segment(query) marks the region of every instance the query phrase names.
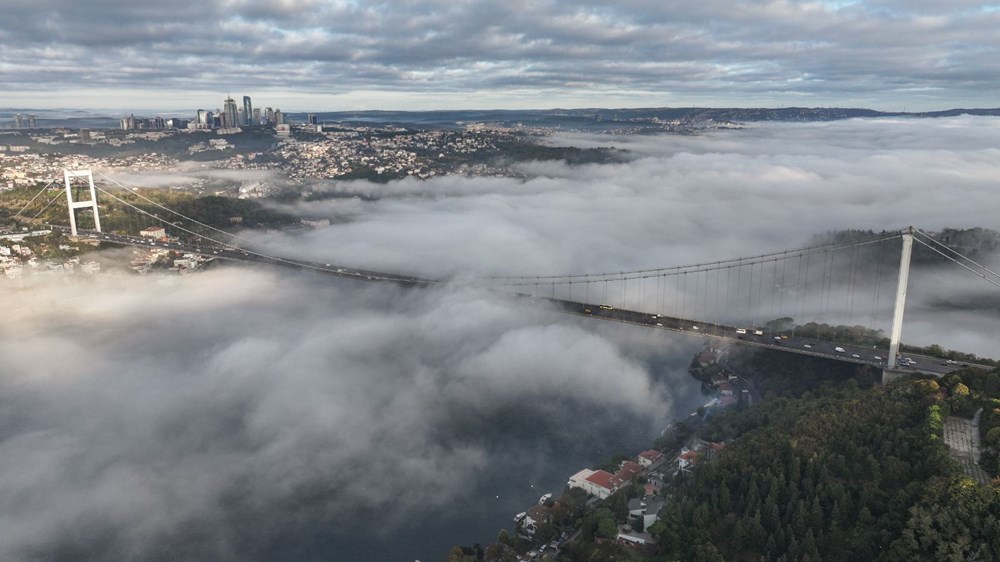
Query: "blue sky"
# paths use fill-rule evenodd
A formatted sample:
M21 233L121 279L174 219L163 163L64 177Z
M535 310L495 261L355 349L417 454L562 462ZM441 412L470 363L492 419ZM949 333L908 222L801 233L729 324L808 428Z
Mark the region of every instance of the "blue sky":
M861 106L893 111L1000 106L1000 3L962 0L700 1L432 0L381 2L330 0L175 0L153 4L119 0L39 0L30 3L0 0L0 80L4 85L0 107L64 107L162 110L218 107L227 93L252 96L258 105L304 110L696 106Z

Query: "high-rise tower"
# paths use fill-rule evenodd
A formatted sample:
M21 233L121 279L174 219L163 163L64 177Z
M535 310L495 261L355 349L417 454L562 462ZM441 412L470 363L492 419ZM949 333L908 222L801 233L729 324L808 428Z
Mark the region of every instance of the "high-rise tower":
M254 125L252 120L253 112L251 100L250 96L243 96L243 107L244 125Z
M222 126L225 128L236 128L239 124L237 107L235 102L231 97L227 96L224 103L223 114L223 121Z

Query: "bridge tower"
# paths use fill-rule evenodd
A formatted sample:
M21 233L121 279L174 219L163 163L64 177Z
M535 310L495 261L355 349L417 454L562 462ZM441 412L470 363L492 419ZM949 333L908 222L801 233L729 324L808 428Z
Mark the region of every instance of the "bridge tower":
M891 370L896 368L898 352L900 341L907 288L913 241L913 226L904 230L902 237L903 242L894 311L890 339L890 344L887 369Z
M93 176L91 170L71 170L65 169L64 174L65 184L71 232L73 236L77 236L76 209L83 208L92 208L94 215L95 228L99 233L101 231L96 192ZM87 201L74 202L72 195L71 184L73 178L86 178L88 182L90 194L90 199Z

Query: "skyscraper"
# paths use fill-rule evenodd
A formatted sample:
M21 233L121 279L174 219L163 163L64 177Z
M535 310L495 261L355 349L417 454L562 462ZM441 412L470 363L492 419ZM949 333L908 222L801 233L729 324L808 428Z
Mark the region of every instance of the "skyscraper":
M253 112L251 100L250 96L243 96L243 106L244 124L249 125L256 125L252 121L254 112Z
M228 95L224 102L223 117L223 121L222 126L226 128L236 128L239 124L237 107L234 100L230 97Z
M273 120L275 125L284 124L284 116L280 109L275 109L273 116Z
M265 114L266 122L269 126L274 124L274 113L272 109L273 108L268 107L265 110Z
M28 127L32 129L36 128L36 116L33 114L29 114L28 117Z
M22 115L20 114L16 114L15 117L15 127L19 129L23 127L24 123L24 119Z
M251 124L254 126L258 126L261 125L261 112L260 108L254 108L253 111Z

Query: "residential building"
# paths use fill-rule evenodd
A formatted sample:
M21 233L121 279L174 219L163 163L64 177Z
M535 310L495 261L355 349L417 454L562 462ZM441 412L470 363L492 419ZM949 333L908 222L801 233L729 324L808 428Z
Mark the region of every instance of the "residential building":
M599 470L583 469L571 477L567 485L571 487L581 488L589 494L596 496L601 499L605 499L620 488L622 484L621 480L614 475L604 470Z
M150 226L140 231L140 236L149 238L160 239L166 237L165 227L159 226Z
M637 457L638 462L642 467L647 469L655 467L662 463L664 456L661 452L654 450L648 450L640 453Z
M649 502L645 507L643 515L643 529L648 531L649 527L659 519L660 513L664 506L664 501L660 497Z

